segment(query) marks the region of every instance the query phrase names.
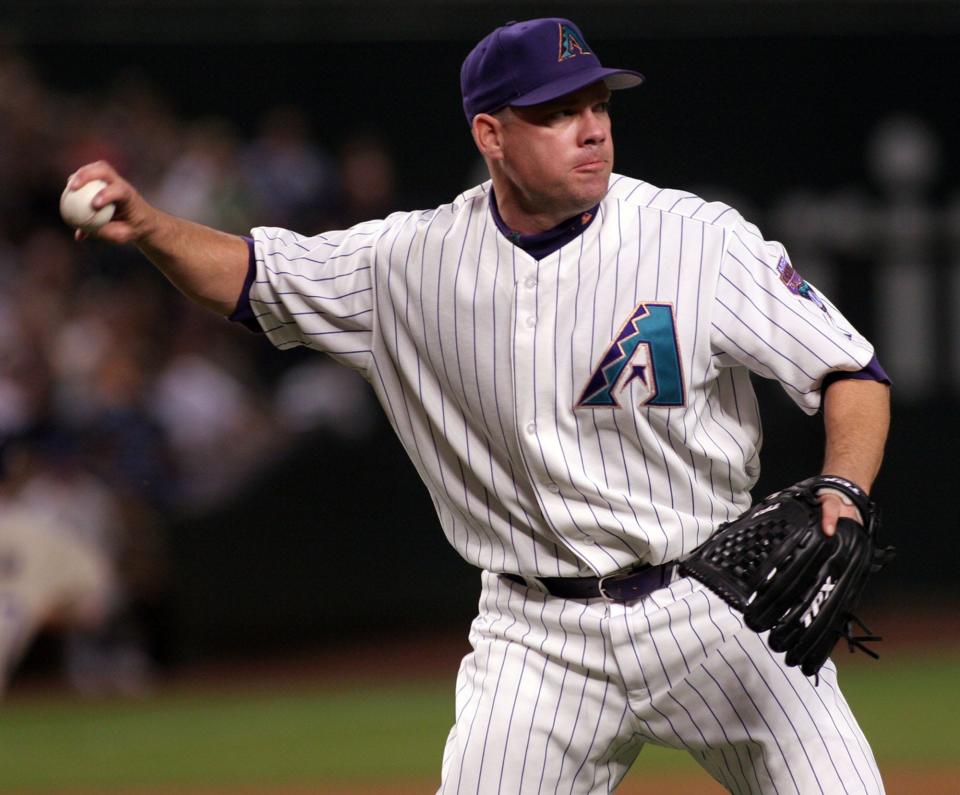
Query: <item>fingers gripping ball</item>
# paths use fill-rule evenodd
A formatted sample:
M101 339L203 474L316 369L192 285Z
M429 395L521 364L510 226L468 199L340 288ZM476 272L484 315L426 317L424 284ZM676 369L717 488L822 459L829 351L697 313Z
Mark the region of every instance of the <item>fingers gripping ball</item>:
M86 232L95 232L112 219L115 211L115 206L112 202L97 210L91 204L93 198L108 184L102 180L92 180L76 190L71 190L68 185L61 196L60 203L60 212L64 220L68 225Z

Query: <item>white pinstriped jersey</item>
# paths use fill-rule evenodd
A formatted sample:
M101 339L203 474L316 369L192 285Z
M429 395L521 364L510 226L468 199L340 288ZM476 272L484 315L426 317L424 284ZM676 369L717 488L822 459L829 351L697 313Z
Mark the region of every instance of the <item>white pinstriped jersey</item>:
M706 539L718 524L743 512L758 474L761 431L749 370L774 379L810 414L819 407L821 379L832 370L858 371L872 359L873 349L829 303L795 275L780 244L767 241L731 207L615 174L596 216L583 233L538 262L498 231L489 209L488 182L434 210L402 213L311 238L277 228L253 229L257 273L250 294L252 308L271 341L281 349L306 344L356 369L370 382L400 439L428 488L449 541L469 562L486 569L542 576L604 575L643 560L654 564L684 556Z

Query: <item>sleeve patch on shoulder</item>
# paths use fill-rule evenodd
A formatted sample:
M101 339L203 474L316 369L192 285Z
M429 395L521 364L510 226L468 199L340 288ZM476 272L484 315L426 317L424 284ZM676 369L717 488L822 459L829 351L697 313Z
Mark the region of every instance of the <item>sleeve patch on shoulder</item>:
M777 270L781 281L791 293L808 299L823 311L829 314L826 306L810 285L799 274L785 256L781 256L777 265Z
M787 288L793 294L808 300L822 311L824 316L828 322L848 339L853 339L853 331L834 318L823 299L818 295L811 285L800 276L785 256L781 256L777 265L777 270L780 280Z

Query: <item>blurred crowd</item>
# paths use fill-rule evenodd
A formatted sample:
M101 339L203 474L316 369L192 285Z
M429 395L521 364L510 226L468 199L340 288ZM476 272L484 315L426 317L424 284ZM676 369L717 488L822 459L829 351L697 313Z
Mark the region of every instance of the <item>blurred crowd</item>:
M366 386L355 375L319 356L277 355L265 340L191 305L164 282L135 249L76 242L58 215L58 199L69 173L95 159L109 159L155 206L231 232L246 233L253 225L280 225L304 231L339 228L398 207L396 167L385 141L360 130L336 151L328 151L296 107L267 109L246 137L223 118L179 119L152 85L127 77L93 96L62 93L44 82L26 57L0 49L0 354L0 617L19 615L17 628L0 626L0 687L4 673L4 643L22 653L33 633L77 594L50 594L27 609L16 603L15 591L32 573L29 552L12 548L23 541L4 519L32 510L38 534L53 532L78 540L110 564L109 615L95 632L87 626L67 647L67 668L76 687L89 690L136 689L148 678L149 651L136 615L166 587L165 530L174 520L221 506L306 433L322 429L353 439L371 433L376 417Z
M165 95L137 74L121 72L94 92L63 92L43 80L28 57L0 48L0 390L0 685L34 631L62 611L63 603L90 604L66 646L67 671L77 688L138 690L148 680L151 658L142 615L160 602L171 578L166 549L171 525L221 508L308 434L319 432L363 440L381 420L360 377L320 356L297 350L278 355L266 340L195 307L171 289L135 249L75 240L58 215L58 199L69 174L90 160L107 159L157 207L241 235L255 225L279 225L307 233L339 228L409 207L388 141L375 132L356 130L333 148L300 109L290 106L267 107L242 130L229 118L180 118ZM785 241L808 278L841 303L878 345L882 361L897 383L896 399L921 401L960 389L960 338L951 332L960 282L960 191L940 183L944 148L934 128L916 116L893 116L879 122L863 148L869 183L816 192L803 185L789 186L763 209L720 188L691 187L711 199L728 200L769 234ZM29 609L10 596L34 573L56 569L48 549L35 567L21 549L26 524L38 528L32 537L77 540L106 564L110 577L90 577L84 587L99 589L91 601L49 576L46 597L33 596ZM465 185L486 178L478 163ZM938 287L953 284L948 300ZM940 357L915 354L936 348Z

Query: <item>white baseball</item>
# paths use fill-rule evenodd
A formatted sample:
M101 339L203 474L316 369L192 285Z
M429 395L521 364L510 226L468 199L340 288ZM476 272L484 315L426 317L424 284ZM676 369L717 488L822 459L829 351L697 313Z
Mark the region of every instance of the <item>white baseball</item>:
M71 226L86 232L94 232L111 220L115 211L115 205L111 202L98 210L94 209L91 202L95 195L107 185L105 181L97 179L89 182L76 190L70 190L68 186L61 195L60 204L60 212L65 222Z

